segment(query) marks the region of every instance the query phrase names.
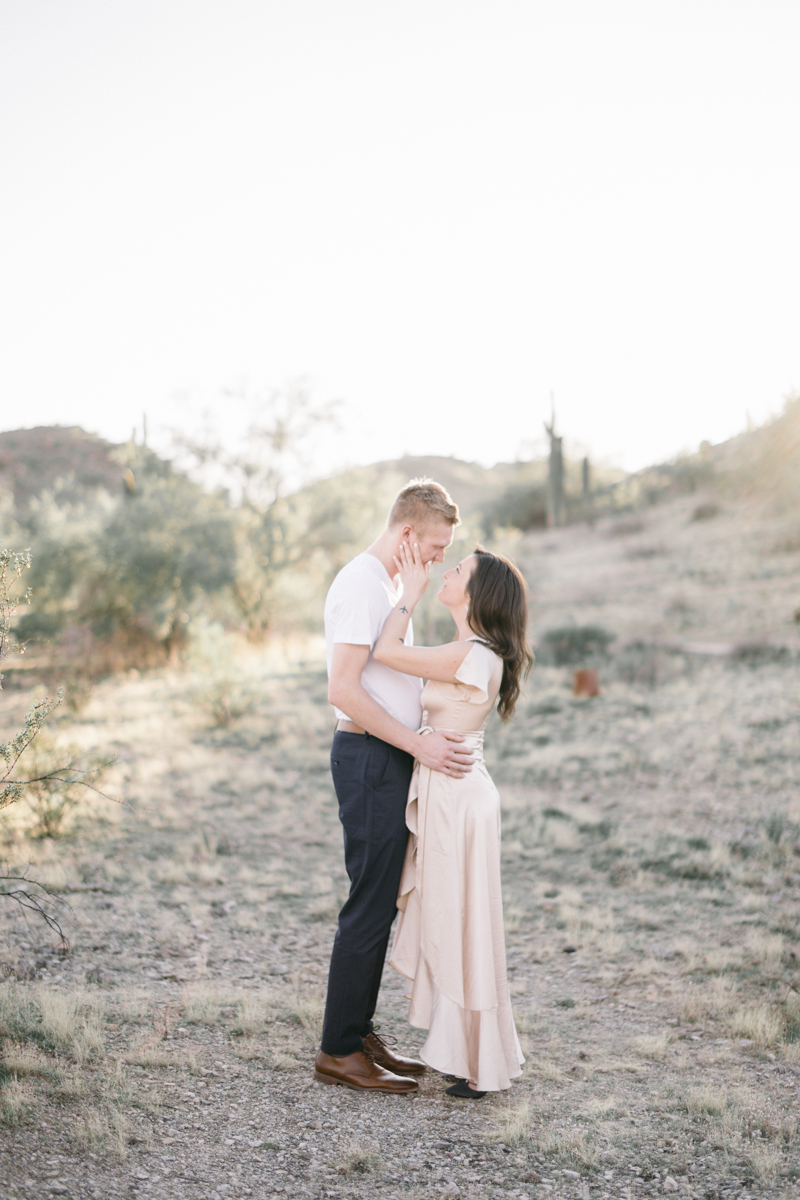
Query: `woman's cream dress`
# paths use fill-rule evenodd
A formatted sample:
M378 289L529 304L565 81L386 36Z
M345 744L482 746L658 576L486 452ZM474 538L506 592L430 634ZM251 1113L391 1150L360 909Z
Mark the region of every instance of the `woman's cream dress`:
M424 732L446 730L462 733L475 756L471 773L457 780L416 763L405 816L410 834L397 902L400 913L390 964L411 981L409 1023L429 1031L420 1058L438 1071L471 1080L483 1091L508 1089L524 1063L512 1015L507 983L500 870L500 799L483 760L483 732L497 698L503 671L503 661L482 643L476 640L456 673L457 685L428 681L422 693Z

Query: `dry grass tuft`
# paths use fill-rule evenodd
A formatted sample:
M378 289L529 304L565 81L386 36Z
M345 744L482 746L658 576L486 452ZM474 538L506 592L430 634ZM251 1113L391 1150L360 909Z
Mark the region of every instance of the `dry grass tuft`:
M583 1130L551 1128L538 1135L534 1140L535 1149L542 1155L559 1161L575 1168L595 1168L599 1160L599 1154Z
M628 1103L624 1098L617 1096L608 1096L591 1098L579 1114L589 1120L595 1120L629 1115L630 1110Z
M75 1062L83 1063L102 1056L105 1044L102 1023L105 1013L105 998L96 992L75 987L69 992L42 985L34 987L7 983L0 990L0 1026L20 1044L31 1041L68 1056Z
M518 1032L523 1033L533 1033L539 1031L542 1027L542 1022L540 1014L536 1012L526 1011L524 1012L515 1013L515 1019Z
M272 1067L277 1070L288 1071L296 1068L301 1060L301 1050L284 1046L272 1051L270 1057Z
M197 1058L194 1052L180 1048L174 1049L169 1049L159 1044L145 1044L139 1047L135 1047L125 1053L122 1057L123 1062L144 1067L175 1067L188 1070L194 1070L197 1066Z
M337 1173L344 1175L353 1174L365 1174L376 1169L380 1162L380 1155L376 1143L352 1140L344 1150L336 1164Z
M776 1183L782 1164L782 1157L779 1151L768 1145L754 1145L749 1150L747 1156L747 1162L754 1178L758 1183L768 1186Z
M674 939L673 944L674 953L682 960L683 968L687 974L697 970L701 964L701 960L698 943L696 939L691 937L679 937Z
M35 992L35 1001L40 1013L41 1033L47 1044L69 1056L80 1064L102 1055L105 1041L101 1023L105 1015L105 999L100 994L76 989L69 992L57 991L41 986Z
M644 1057L655 1059L662 1059L666 1056L671 1040L670 1035L665 1032L660 1034L639 1036L634 1039L634 1046Z
M73 1138L82 1150L109 1154L120 1159L126 1157L129 1143L132 1139L132 1126L130 1121L123 1113L109 1109L105 1110L90 1108L81 1113L73 1127Z
M725 1095L710 1085L702 1085L688 1089L686 1100L686 1107L689 1112L695 1114L723 1114L729 1106L729 1100Z
M638 1063L629 1059L617 1059L609 1058L598 1061L595 1065L595 1071L599 1074L613 1074L624 1073L636 1075L641 1073L644 1068Z
M321 994L308 992L298 992L285 1003L286 1011L291 1018L300 1024L305 1031L317 1036L321 1028L324 1009L324 998Z
M623 936L616 932L612 931L604 931L595 939L595 943L600 953L609 958L613 958L621 953L625 946L625 940Z
M308 907L307 912L310 920L327 921L332 920L338 913L340 906L336 897L332 895L329 897L322 897L312 902Z
M14 1126L23 1122L32 1110L32 1094L29 1087L13 1079L0 1087L0 1123L10 1126Z
M82 1098L86 1095L87 1091L86 1082L83 1074L73 1071L61 1077L61 1079L55 1089L54 1093L58 1098L70 1101Z
M529 1139L533 1114L532 1106L529 1100L524 1100L501 1111L496 1120L492 1132L494 1138L510 1146L514 1146Z
M232 1001L230 988L214 984L196 984L185 994L185 1010L182 1017L187 1023L213 1026L219 1021L223 1006Z
M272 1057L266 1045L254 1038L245 1036L238 1042L234 1045L234 1053L235 1057L244 1062L259 1061L267 1061ZM296 1059L292 1059L292 1064L296 1065Z
M6 1044L3 1048L0 1061L9 1073L19 1078L30 1076L52 1077L55 1073L54 1069L47 1058L36 1046L24 1043L12 1041Z
M795 1145L798 1140L798 1120L792 1116L784 1116L779 1121L776 1133L776 1139L781 1141L788 1146Z
M564 1073L558 1065L547 1059L541 1059L534 1061L530 1061L530 1067L534 1071L544 1080L554 1083L561 1082L564 1078Z
M752 930L748 936L746 943L746 948L750 957L754 962L768 966L773 966L780 963L785 945L785 938L780 934L764 936L760 930Z
M730 947L722 947L709 950L705 953L704 963L707 970L720 974L740 966L742 961L742 953L738 948Z
M724 976L716 976L704 984L687 987L681 999L679 1012L684 1021L693 1022L713 1016L732 1013L739 1005L737 982Z
M39 1015L33 999L33 991L30 987L7 981L0 985L0 1028L4 1036L11 1036L22 1039L33 1035L37 1032L39 1024Z
M236 1015L232 1030L233 1035L251 1038L262 1031L267 1023L274 1019L276 1003L270 992L263 991L253 992L249 991L238 996L236 1003Z
M728 1014L727 1021L728 1027L734 1036L750 1039L757 1045L763 1048L771 1047L781 1040L783 1029L783 1022L779 1014L766 1004L744 1004L737 1007Z
M109 1003L113 1008L115 1019L120 1023L141 1023L149 1017L151 1010L151 1001L146 994L135 990L126 988L115 992Z

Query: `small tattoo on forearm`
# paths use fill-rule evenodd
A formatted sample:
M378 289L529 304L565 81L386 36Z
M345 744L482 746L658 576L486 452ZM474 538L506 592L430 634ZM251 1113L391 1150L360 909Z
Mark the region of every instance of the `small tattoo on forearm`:
M404 641L404 639L399 637L398 640L402 643L400 644L405 644Z
M408 609L404 606L400 608L401 613L407 614L408 613Z

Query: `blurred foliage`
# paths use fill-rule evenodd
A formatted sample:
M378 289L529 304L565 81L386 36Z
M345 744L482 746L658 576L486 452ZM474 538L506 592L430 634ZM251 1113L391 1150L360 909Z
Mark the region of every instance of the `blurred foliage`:
M51 737L41 732L26 755L25 766L26 778L23 797L34 821L28 835L34 838L56 838L64 835L66 820L96 787L113 763L113 759L95 755L87 756L77 745L61 746Z
M26 715L23 726L7 741L0 745L0 809L5 809L27 795L32 783L30 778L19 778L20 761L25 755L27 765L31 757L31 749L49 715L61 702L60 694L56 699L45 698L36 701ZM31 551L14 552L5 548L0 550L0 691L3 679L2 667L13 654L23 654L23 648L13 644L11 638L12 621L21 597L26 603L30 598L30 589L22 590L22 579L31 566ZM42 918L48 927L59 934L62 944L66 943L58 917L53 911L48 890L24 873L18 876L10 872L5 862L0 862L0 898L12 899L22 908Z
M236 650L236 639L217 622L208 622L202 619L191 624L190 631L190 645L186 662L197 679L189 694L190 701L209 715L216 726L224 728L253 709L261 696L254 682L250 684L235 660Z
M14 628L20 642L30 641L47 687L65 686L67 704L75 711L88 701L96 680L123 668L160 665L186 653L190 629L201 630L204 621L260 642L269 631L318 630L324 594L336 572L380 533L393 494L412 476L432 475L452 491L464 518L453 554L487 538L493 544L544 524L547 465L544 459L485 467L449 458L404 458L348 470L329 479L314 480L310 463L337 425L337 405L316 403L302 380L279 391L240 389L227 395L229 426L243 430L238 442L207 426L197 436L176 438L172 462L133 442L115 448L77 429L32 429L0 435L0 528L6 544L33 547L32 598ZM750 491L761 485L792 495L800 451L800 400L794 399L778 419L719 448L704 443L699 452L633 475L592 463L590 493L583 494L579 459L564 459L568 520L612 516L611 534L641 530L641 509L663 497L731 483ZM608 642L572 631L550 630L541 648L545 657L577 665L603 652ZM450 619L435 602L435 585L422 603L415 623L419 640L438 641L451 635ZM644 679L663 672L647 651L630 651L623 670ZM706 520L719 509L713 498L698 496L693 519ZM630 554L655 554L655 549L635 547Z
M326 481L308 483L308 453L316 438L327 435L335 421L335 405L317 405L300 382L281 392L233 394L229 402L243 405L248 418L240 444L232 447L208 427L199 438L176 441L174 461L167 461L142 445L109 446L85 435L86 464L81 461L80 431L71 430L64 446L52 429L21 430L4 437L21 461L0 459L0 483L20 489L17 503L11 490L0 490L0 524L5 537L33 547L32 602L25 606L13 630L19 642L34 646L37 669L48 685L64 686L68 706L76 711L87 702L98 679L125 668L156 666L186 653L190 630L215 621L258 642L272 629L317 628L324 591L340 567L379 533L392 495L406 479L391 472L351 471ZM59 476L46 460L51 451L62 466L69 451L74 470ZM40 492L35 492L37 453L43 456Z
M693 522L712 519L720 514L721 511L720 506L712 502L704 502L697 506L693 511L691 518Z
M687 669L686 658L679 650L635 639L615 650L611 666L614 677L626 683L654 688L684 673Z
M616 635L598 625L573 626L571 625L548 630L542 636L536 657L543 663L551 663L557 666L564 665L584 665L604 655L610 643L615 640Z
M206 428L200 436L177 438L178 460L187 472L200 481L220 480L232 504L234 564L229 594L239 620L250 639L257 642L279 621L282 614L292 612L292 624L302 623L304 613L303 590L318 604L321 591L360 544L368 529L379 519L374 492L347 474L321 483L309 484L309 449L337 425L337 404L316 404L305 382L299 379L282 390L239 390L229 393L230 403L239 405L246 417L245 431L238 444L231 447L214 428ZM297 595L298 576L307 585Z
M774 511L795 511L800 503L800 395L794 394L787 398L782 412L758 428L749 430L728 442L712 448L711 457L718 487L727 494L744 495L767 499Z
M60 702L60 696L56 699L41 699L34 704L27 714L22 728L5 743L0 744L0 758L3 764L0 770L0 810L19 800L24 793L25 783L14 776L21 758L29 749L48 716ZM10 656L24 652L11 639L12 621L19 602L23 576L31 567L31 551L13 552L7 549L0 549L0 691L4 677L2 668ZM26 589L20 598L26 603L30 598L30 589Z
M234 518L222 495L208 494L145 447L128 446L121 452L124 486L116 498L100 490L80 502L64 499L57 487L31 502L28 528L35 551L35 565L30 578L36 602L18 624L18 637L58 638L69 627L86 627L100 640L131 630L168 648L184 640L182 627L188 620L187 610L199 595L212 595L233 582L235 574Z
M512 527L524 531L545 527L547 522L547 492L544 486L535 487L522 483L515 483L507 488L485 509L484 524L487 534L491 535L495 529Z

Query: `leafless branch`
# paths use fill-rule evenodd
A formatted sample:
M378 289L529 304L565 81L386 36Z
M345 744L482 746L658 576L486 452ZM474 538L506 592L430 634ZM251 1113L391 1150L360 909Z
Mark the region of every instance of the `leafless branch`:
M8 898L13 900L24 910L32 912L44 921L50 929L57 933L60 939L60 949L63 954L68 952L70 944L57 917L46 905L71 907L68 902L56 896L43 884L25 874L17 875L2 873L0 877L0 898ZM7 888L8 883L22 885L14 888ZM47 898L43 904L42 897ZM32 893L29 889L37 889Z

